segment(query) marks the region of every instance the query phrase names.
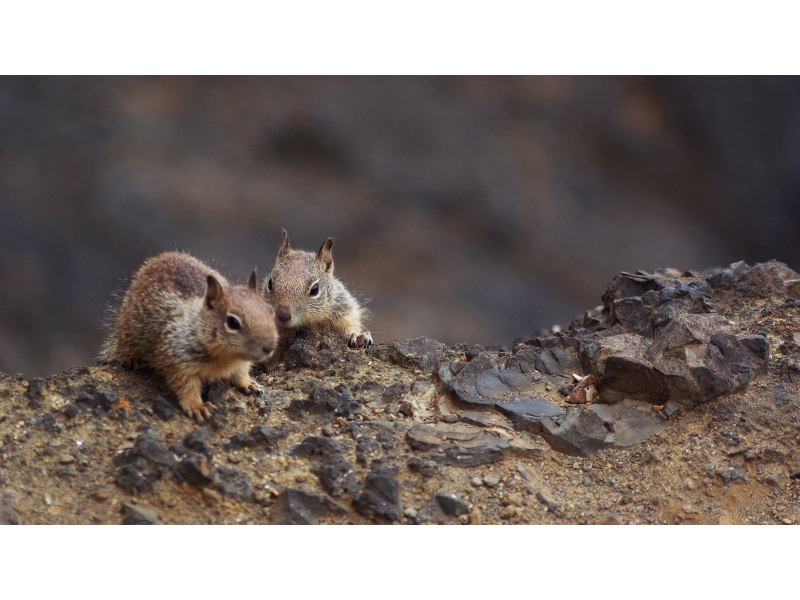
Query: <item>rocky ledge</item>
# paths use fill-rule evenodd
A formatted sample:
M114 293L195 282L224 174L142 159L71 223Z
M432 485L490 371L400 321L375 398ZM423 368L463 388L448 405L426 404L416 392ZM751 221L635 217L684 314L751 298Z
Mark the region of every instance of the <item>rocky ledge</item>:
M448 347L427 337L382 343L366 351L351 350L339 335L299 336L291 342L277 370L258 374L270 397L249 398L221 383L206 390L219 412L204 428L184 416L157 377L111 365L80 367L43 379L0 376L0 523L795 523L798 518L798 411L800 275L775 261L751 266L741 263L705 273L668 270L617 274L602 295L602 303L558 332L497 350L459 345Z

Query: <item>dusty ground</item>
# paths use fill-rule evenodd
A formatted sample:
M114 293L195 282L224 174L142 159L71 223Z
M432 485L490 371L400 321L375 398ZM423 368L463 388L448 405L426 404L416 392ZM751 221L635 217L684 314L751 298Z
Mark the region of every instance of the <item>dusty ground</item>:
M798 413L800 408L796 368L800 307L783 297L752 299L730 292L713 297L739 330L763 334L770 343L769 371L742 389L664 419L662 429L645 441L627 448L609 448L584 458L553 451L540 436L518 430L494 408L465 407L446 394L431 358L467 363L481 348L445 347L429 339L416 341L430 354L397 351L415 344L382 343L367 351L348 349L340 337L299 338L278 370L257 375L270 397L249 398L221 383L208 390L218 410L204 441L199 425L182 414L166 389L152 375L109 365L82 367L32 382L6 375L0 377L0 522L39 524L150 522L200 524L311 523L429 523L672 524L676 523L795 524L799 515ZM504 442L500 455L466 454L448 463L418 444L413 449L406 432L414 425L435 423L469 440L482 433L491 443ZM541 375L532 394L566 407L564 388L570 375ZM526 346L491 353L504 360Z

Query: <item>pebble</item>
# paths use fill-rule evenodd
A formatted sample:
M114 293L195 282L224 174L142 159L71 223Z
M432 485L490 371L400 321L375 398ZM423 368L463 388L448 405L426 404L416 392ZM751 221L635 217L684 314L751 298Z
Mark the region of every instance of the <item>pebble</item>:
M96 490L92 493L92 497L97 501L104 501L110 498L110 493L105 490Z
M471 479L471 482L474 487L479 487L481 486L483 482L482 482L481 478L476 476Z
M682 488L687 489L691 490L695 489L695 485L691 478L687 477L685 478L684 478L682 482Z
M523 503L523 497L521 493L517 492L513 492L508 494L503 501L509 505L521 506Z
M516 508L512 505L507 505L500 513L500 518L506 520L513 518L517 512Z
M202 490L203 497L207 503L211 505L215 505L221 502L222 498L219 492L213 489L205 486Z
M59 456L59 460L60 464L70 464L74 462L75 461L75 457L68 453L64 453Z
M48 494L49 495L45 495L44 500L46 504L46 505L51 506L52 504L52 499L50 495Z
M404 515L409 518L416 518L418 514L418 511L412 507L406 507L404 510Z
M483 477L483 483L488 487L492 488L498 485L500 481L500 477L495 474L490 474Z
M450 413L445 413L441 415L440 416L440 420L445 423L451 423L449 424L455 423L458 421L458 417L456 414Z

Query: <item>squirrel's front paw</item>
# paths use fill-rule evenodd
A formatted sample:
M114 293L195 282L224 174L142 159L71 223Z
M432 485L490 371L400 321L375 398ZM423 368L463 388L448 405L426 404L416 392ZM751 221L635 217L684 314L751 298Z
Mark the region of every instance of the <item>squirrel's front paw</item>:
M373 345L373 340L370 332L368 331L361 333L355 333L351 334L348 343L350 347L357 348L368 348Z
M210 420L215 409L215 406L209 402L205 403L201 402L181 402L181 406L186 414L201 424L205 423L206 419Z
M263 386L253 379L248 380L237 384L237 388L243 392L249 395L258 396L263 396L267 395L267 389Z

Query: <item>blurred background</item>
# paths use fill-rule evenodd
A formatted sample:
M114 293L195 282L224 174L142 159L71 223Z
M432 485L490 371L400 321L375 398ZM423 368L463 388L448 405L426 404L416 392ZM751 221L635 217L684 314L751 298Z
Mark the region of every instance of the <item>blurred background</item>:
M93 361L107 332L108 309L144 258L167 249L182 249L204 259L235 280L243 281L256 264L262 277L269 272L279 247L281 226L289 231L293 246L316 251L327 236L335 236L336 273L375 315L370 327L377 342L426 335L449 344L463 342L510 347L514 339L562 323L598 304L608 280L618 271L656 268L703 269L743 260L753 263L774 258L800 268L800 79L760 77L566 77L394 77L282 78L0 77L0 371L39 377Z

